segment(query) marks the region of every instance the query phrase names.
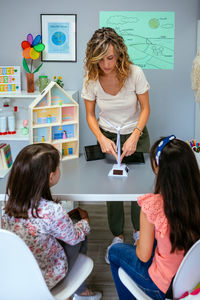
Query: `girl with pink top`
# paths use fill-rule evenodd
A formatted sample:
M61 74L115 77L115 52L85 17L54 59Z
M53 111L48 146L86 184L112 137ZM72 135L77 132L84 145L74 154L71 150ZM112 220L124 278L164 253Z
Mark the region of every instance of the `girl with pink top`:
M70 216L73 211L67 213L58 202L53 199L51 193L50 188L58 183L60 176L60 155L57 149L50 144L42 143L38 143L27 146L19 152L12 167L8 180L6 192L8 196L8 200L5 206L5 213L3 216L3 228L13 232L20 236L25 242L33 253L41 270L47 285L51 289L69 273L79 253L86 253L87 247L87 236L90 231L88 212L78 208L80 219L74 225ZM99 300L101 297L101 293L95 293L88 289L84 282L75 294L73 299L77 300L81 299L94 300Z
M113 277L120 300L136 299L132 295L121 282L118 275L119 266L123 268L145 293L154 299L165 299L165 295L178 268L184 256L190 248L200 237L200 174L194 153L188 145L184 142L171 135L171 136L158 140L153 146L150 153L151 165L156 176L156 180L154 194L143 195L138 198L138 203L141 208L140 219L140 236L136 246L125 244L116 244L111 247L109 251L109 259Z

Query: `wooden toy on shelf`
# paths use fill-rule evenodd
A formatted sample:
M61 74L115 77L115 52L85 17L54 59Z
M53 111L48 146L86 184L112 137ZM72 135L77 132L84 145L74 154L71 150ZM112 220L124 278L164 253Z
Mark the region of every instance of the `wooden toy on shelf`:
M63 89L55 82L50 82L49 84L42 92L29 106L29 121L30 119L29 133L30 143L36 143L44 141L53 145L59 150L62 156L62 160L65 160L79 157L79 106L77 102Z

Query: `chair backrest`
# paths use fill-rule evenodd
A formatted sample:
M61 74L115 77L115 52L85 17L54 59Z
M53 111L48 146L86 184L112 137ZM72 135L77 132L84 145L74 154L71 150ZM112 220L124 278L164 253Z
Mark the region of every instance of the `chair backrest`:
M54 296L55 300L66 300L66 298L69 298L88 277L92 270L94 265L93 260L85 255L81 254L79 254L78 258L77 258L75 263L72 268L67 277L56 285L51 291L52 295Z
M187 291L191 291L200 281L200 240L198 240L190 249L185 256L181 264L180 265L173 282L173 295L174 299L178 299ZM137 299L142 300L150 300L151 298L145 294L129 276L120 266L118 273L121 281L127 288Z
M177 272L173 282L173 294L174 298L178 298L182 296L184 292L189 291L191 291L200 281L200 240L198 240L190 249L185 256Z
M144 293L142 289L140 289L137 285L125 271L120 267L118 271L119 277L121 281L130 292L136 299L141 300L152 300L152 298L148 296L148 295Z
M35 258L30 250L23 240L17 235L6 230L0 229L0 286L1 284L0 293L0 299L7 300L33 300L37 299L46 300L55 300L49 290L43 277L40 269Z

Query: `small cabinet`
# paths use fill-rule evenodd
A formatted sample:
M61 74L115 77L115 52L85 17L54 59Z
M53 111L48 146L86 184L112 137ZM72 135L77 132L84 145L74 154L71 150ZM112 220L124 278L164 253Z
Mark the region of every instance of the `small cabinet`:
M0 93L0 98L1 106L3 106L2 102L3 98L8 98L10 99L10 103L12 107L17 106L17 111L15 114L15 126L16 134L12 134L0 135L0 140L7 141L28 141L29 139L29 135L23 135L21 132L21 128L23 128L23 121L24 119L28 119L28 108L30 104L40 93L39 92L29 93L25 92L27 91L20 91L22 92L14 93Z
M31 143L45 142L50 143L56 147L60 152L62 156L62 160L65 160L79 157L79 106L77 102L72 98L72 96L63 89L55 82L50 82L48 86L43 91L29 106L29 115L30 127L29 138Z

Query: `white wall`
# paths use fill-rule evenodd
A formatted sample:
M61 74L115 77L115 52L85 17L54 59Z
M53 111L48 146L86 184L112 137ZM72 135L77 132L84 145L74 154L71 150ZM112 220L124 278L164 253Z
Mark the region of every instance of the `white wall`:
M0 65L22 65L22 58L21 41L25 39L28 33L35 35L40 34L40 14L44 13L49 14L77 14L77 36L78 46L76 63L64 62L45 62L41 69L36 75L36 80L39 75L48 75L52 79L54 75L58 75L62 76L65 84L65 89L73 89L81 91L83 75L83 63L86 45L92 34L99 27L99 11L113 10L158 11L175 11L175 55L174 70L144 70L145 73L151 86L150 94L151 114L148 124L151 140L152 142L159 137L173 133L183 139L189 139L194 137L194 123L195 109L193 92L191 86L190 77L192 62L196 54L196 46L197 20L200 19L200 5L199 0L122 0L103 0L99 1L93 0L61 0L57 1L53 0L13 0L5 1L1 0L0 13ZM82 151L84 145L96 143L95 140L88 128L85 119L85 112L83 101L80 100L80 147ZM23 69L22 83L24 88L26 87L25 73ZM18 148L18 143L14 145Z

